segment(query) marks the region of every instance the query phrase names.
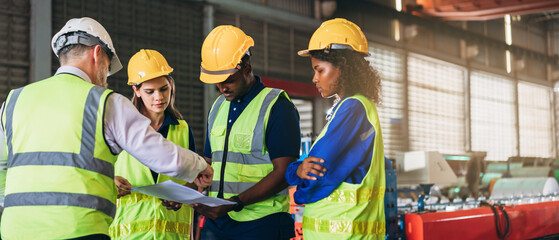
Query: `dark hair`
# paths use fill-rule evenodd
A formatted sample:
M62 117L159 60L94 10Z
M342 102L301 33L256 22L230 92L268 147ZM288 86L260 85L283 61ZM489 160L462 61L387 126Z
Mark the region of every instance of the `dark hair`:
M352 50L342 49L326 49L322 50L318 50L310 51L310 55L314 58L331 63L334 66L340 69L339 87L344 94L344 96L352 96L356 94L361 94L377 104L381 102L380 91L381 93L381 79L378 71L371 66L369 62L365 59L364 54Z
M165 110L165 113L166 112L175 118L179 119L183 119L183 118L180 112L176 109L175 102L175 88L174 79L169 75L165 75L166 78L171 86L171 90L170 101L168 106ZM131 100L133 104L141 113L145 110L145 106L142 100L134 93L131 99ZM139 84L135 85L134 85L137 89L141 88L142 83Z
M250 64L250 58L252 54L251 55L250 49L247 54L246 54L241 58L241 62L239 63L241 67L241 69L245 67L246 65Z

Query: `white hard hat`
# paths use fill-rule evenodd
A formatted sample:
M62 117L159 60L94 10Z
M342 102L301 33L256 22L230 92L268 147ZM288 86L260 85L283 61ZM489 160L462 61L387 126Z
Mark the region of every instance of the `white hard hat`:
M100 45L109 56L110 60L108 75L109 76L117 72L122 69L122 65L117 55L111 39L108 33L102 25L94 19L87 17L77 18L71 19L63 26L61 30L54 35L51 42L52 49L56 56L59 57L59 51L63 48L69 45L81 44L88 46Z

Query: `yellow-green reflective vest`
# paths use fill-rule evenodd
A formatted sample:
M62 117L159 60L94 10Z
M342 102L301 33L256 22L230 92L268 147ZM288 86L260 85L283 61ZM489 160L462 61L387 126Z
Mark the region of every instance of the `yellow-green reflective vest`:
M193 209L184 203L178 211L168 210L161 204L161 199L139 193L132 192L131 194L117 199L117 209L116 216L109 230L112 239L190 239L191 224L193 216ZM127 152L123 151L118 157L115 167L115 175L124 177L135 187L146 186L155 184L152 174L150 169L141 163ZM189 127L184 120L178 120L179 125L169 125L167 139L185 148L189 149ZM185 185L186 181L160 174L158 174L157 184L169 180Z
M116 189L113 179L116 156L112 154L104 138L103 131L103 117L106 98L113 91L91 84L71 74L59 74L52 77L9 92L2 117L2 121L5 131L8 150L8 159L5 195L5 208L1 221L2 239L64 239L95 234L108 234L108 228L115 214Z
M370 167L366 175L360 184L352 184L344 182L327 197L314 203L306 204L304 211L303 224L303 235L306 240L311 239L319 239L321 240L332 239L338 240L343 239L376 239L380 240L385 238L385 222L384 205L383 201L385 188L384 159L383 143L379 119L375 105L369 100L361 95L356 95L343 100L339 105L343 108L343 102L349 99L357 99L362 103L365 109L367 118L376 131L374 139L374 150ZM330 121L326 125L316 141L323 137L328 129ZM332 118L336 117L337 110L333 114Z
M264 88L247 106L231 127L228 142L223 188L224 198L229 198L245 191L256 184L274 169L266 147L264 138L271 109L281 94L290 101L286 93L281 89ZM212 166L215 172L209 195L213 197L217 196L219 189L222 164L224 155L224 151L230 102L221 95L213 104L208 119L208 128L212 153ZM263 201L245 206L243 210L238 212L232 211L228 212L229 216L236 221L248 221L255 220L274 213L283 212L288 212L290 201L287 188L274 196Z

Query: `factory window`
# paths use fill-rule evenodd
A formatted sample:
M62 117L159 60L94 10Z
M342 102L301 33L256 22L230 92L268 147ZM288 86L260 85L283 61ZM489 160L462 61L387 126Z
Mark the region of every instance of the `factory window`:
M431 58L415 54L410 54L408 60L408 101L409 123L409 142L410 150L434 150L449 154L460 154L465 152L465 79L465 69L461 67Z
M313 105L311 100L307 100L291 98L292 101L296 107L298 111L300 119L300 123L301 135L302 137L309 136L313 133L313 122L312 124Z
M470 82L470 103L471 109L470 113L471 127L471 145L472 151L482 151L487 152L486 160L499 160L503 161L508 159L508 157L517 155L517 138L516 126L517 122L516 118L515 101L515 83L510 79L482 72L475 71L471 73Z
M403 151L404 141L402 131L404 98L403 81L404 77L403 68L403 54L395 50L391 50L387 48L378 46L372 46L369 51L373 54L368 59L373 67L378 71L381 77L382 91L382 103L377 106L382 130L385 155L389 158L395 158L396 153Z
M519 82L518 87L519 117L519 132L520 156L539 157L554 157L554 152L552 143L553 133L551 118L551 88L524 82Z

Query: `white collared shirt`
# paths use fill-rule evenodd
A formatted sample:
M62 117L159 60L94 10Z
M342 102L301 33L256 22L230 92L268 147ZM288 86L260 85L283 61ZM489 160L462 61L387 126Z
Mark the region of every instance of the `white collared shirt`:
M197 177L200 172L206 169L207 164L203 158L194 152L181 147L166 139L150 126L151 120L141 114L133 105L130 100L117 93L113 93L109 95L105 104L104 125L104 136L112 152L117 154L125 150L145 165L156 172L181 179L191 182ZM90 83L91 81L87 74L78 68L71 66L62 66L57 70L56 74L66 73L77 76ZM5 145L3 126L0 126L1 138ZM1 153L1 160L7 159L7 153ZM3 112L4 104L3 104L0 112Z

